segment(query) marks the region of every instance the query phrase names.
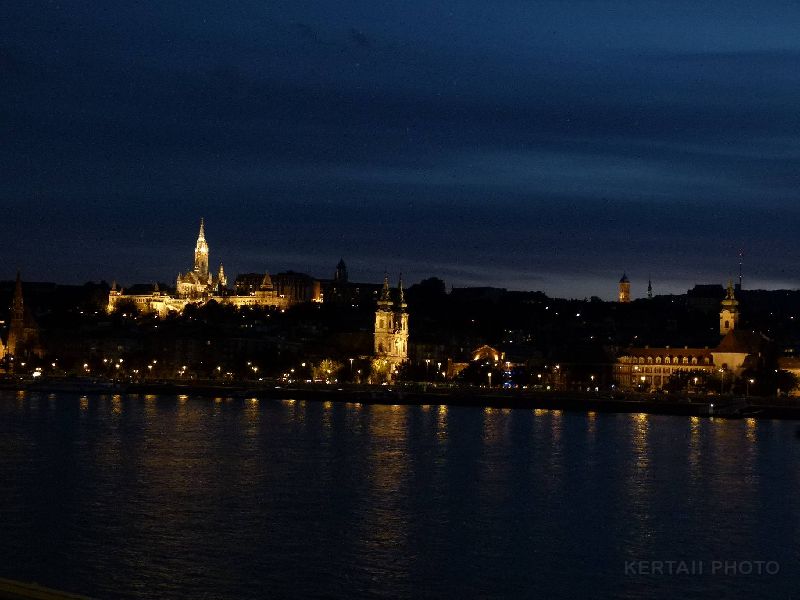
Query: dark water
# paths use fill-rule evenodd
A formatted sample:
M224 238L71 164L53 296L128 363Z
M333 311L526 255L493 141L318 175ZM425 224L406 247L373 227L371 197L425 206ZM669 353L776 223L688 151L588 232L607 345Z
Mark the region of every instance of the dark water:
M310 402L139 396L92 396L0 394L0 575L106 598L454 597L635 598L788 598L797 596L800 522L800 447L793 422L708 420L695 418L462 408L366 406ZM682 561L698 575L647 574L652 561ZM778 574L746 574L759 569L757 561L776 561ZM726 561L727 574L713 561Z

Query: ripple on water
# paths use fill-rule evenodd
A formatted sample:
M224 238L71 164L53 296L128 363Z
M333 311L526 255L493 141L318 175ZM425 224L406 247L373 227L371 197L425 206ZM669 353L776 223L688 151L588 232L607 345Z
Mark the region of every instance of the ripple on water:
M682 597L782 595L794 593L800 472L793 423L775 421L731 421L645 415L480 409L440 406L409 407L226 398L19 394L0 393L0 576L31 580L104 598L178 598L512 596L645 598L679 591ZM781 560L779 577L633 577L625 574L625 561L712 560Z

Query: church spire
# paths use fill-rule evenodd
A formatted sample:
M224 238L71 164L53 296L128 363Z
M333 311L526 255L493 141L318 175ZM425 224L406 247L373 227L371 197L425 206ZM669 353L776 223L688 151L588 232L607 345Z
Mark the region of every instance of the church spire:
M195 252L194 270L199 276L201 281L205 283L208 279L209 271L208 267L209 263L209 248L205 238L204 229L204 219L201 218L199 233L196 245Z
M218 284L220 289L225 289L227 286L227 278L225 274L224 268L222 263L220 263L217 279L218 279Z
M389 285L389 279L388 272L385 272L383 285L380 297L379 296L378 305L379 309L383 308L388 309L391 304L391 293Z
M653 293L652 284L650 276L649 275L648 280L647 295L648 299L652 299L653 297Z
M406 309L407 305L404 298L404 290L403 285L402 272L399 277L398 288L398 295L397 308L402 311Z

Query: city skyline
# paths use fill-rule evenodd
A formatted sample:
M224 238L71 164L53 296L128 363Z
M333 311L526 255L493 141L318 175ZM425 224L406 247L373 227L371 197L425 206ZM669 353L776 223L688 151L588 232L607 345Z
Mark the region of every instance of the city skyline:
M724 281L696 281L683 289L663 291L657 293L653 292L652 274L648 274L647 278L643 280L636 280L631 294L631 285L627 272L623 272L621 280L613 280L614 292L602 294L592 293L591 297L597 297L607 301L621 300L619 284L624 280L629 289L627 301L648 298L654 295L661 295L682 294L695 285L720 284L723 288L726 282L736 281L738 287L743 280L743 251L740 251L737 275L732 275ZM89 279L88 282L101 281L112 282L118 289L133 285L145 285L149 284L175 287L169 278L153 278L145 280L137 280L123 274L119 276L108 277L104 276ZM200 237L205 245L206 274L215 271L224 267L224 257L214 257L207 244L204 236L205 220L201 216L200 221ZM450 287L502 287L511 291L536 291L547 292L541 288L529 288L509 286L494 286L485 281L475 280L462 286L458 286L445 282ZM233 271L234 277L254 272L272 274L283 272L299 272L292 268L283 268L278 267L272 270ZM331 280L335 277L328 274L311 272L305 274L322 281ZM359 277L357 272L354 280L363 283L375 284L379 281ZM406 280L412 285L430 277L441 278L437 273L415 280ZM73 281L53 280L52 283L63 284L85 283L85 281ZM221 286L233 289L233 277L226 286L224 282ZM387 268L380 276L380 280L384 280L389 272ZM567 296L549 295L554 298L561 297L568 299L580 299ZM25 277L29 281L44 281L36 278ZM363 264L363 260L356 259L355 264ZM197 249L194 251L196 272ZM17 276L19 279L21 270L17 268ZM178 276L179 280L184 276L179 271ZM752 289L770 289L756 286ZM571 274L561 274L569 278ZM676 282L679 289L681 282ZM602 284L610 284L606 280ZM369 265L366 272L370 272ZM191 268L187 273L192 273ZM340 261L345 260L341 256Z
M328 278L343 256L355 279L379 282L384 271L404 272L409 283L436 275L452 286L483 285L544 292L551 296L613 299L622 272L632 279L632 297L643 297L650 276L656 293L682 293L696 283L724 283L738 274L738 251L744 248L746 288L800 288L798 122L795 116L800 80L795 68L800 49L793 25L800 20L800 7L787 3L617 2L599 4L547 2L487 7L477 2L404 4L402 8L359 3L333 10L325 3L242 3L235 12L205 1L182 7L114 2L103 6L37 3L9 6L0 58L3 146L0 150L0 206L7 218L2 252L10 279L18 266L28 278L78 284L88 280L169 281L185 266L196 217L207 217L215 253L230 273L294 270Z

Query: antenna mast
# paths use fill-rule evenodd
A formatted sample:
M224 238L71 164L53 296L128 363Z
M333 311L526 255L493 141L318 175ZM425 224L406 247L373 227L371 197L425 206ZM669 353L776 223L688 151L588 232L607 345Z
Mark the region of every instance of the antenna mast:
M738 275L739 281L739 288L741 291L742 287L743 277L743 262L744 250L740 248L739 255L739 277Z

